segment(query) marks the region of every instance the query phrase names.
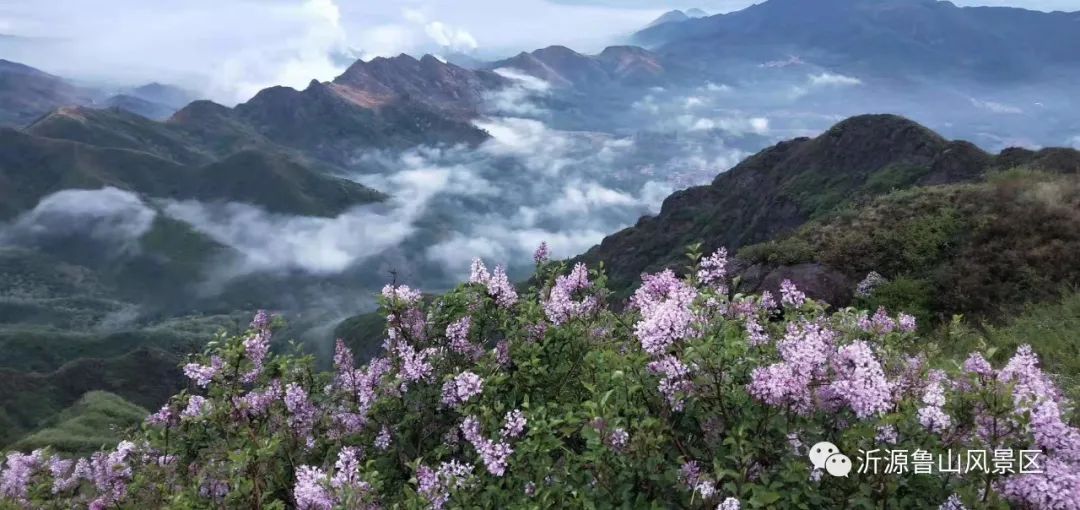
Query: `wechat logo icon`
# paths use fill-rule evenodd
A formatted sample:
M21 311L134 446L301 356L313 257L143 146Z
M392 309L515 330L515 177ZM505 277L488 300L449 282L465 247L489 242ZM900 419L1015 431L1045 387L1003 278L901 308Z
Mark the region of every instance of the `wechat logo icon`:
M815 469L823 469L831 475L838 477L847 477L852 468L852 462L848 457L839 451L837 446L829 442L819 442L812 447L809 452L809 457Z

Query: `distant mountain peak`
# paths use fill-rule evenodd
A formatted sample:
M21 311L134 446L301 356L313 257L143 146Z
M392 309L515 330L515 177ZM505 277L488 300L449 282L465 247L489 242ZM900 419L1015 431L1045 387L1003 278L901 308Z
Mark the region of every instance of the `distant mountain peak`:
M692 18L681 10L673 10L665 13L648 24L646 28L654 27L670 23L675 23L685 21Z
M585 58L585 56L565 46L559 45L553 45L536 50L532 52L533 55L539 57L562 57Z
M176 112L170 117L169 122L182 123L198 119L210 118L229 115L232 111L227 107L209 100L197 100L190 103Z
M676 23L686 21L692 19L706 17L710 15L703 10L698 8L691 8L684 11L678 9L669 11L663 14L648 24L645 28L649 28L670 23Z
M496 68L504 67L513 68L535 77L546 81L557 87L570 88L589 88L606 87L614 85L630 85L655 84L663 80L665 69L657 55L643 48L624 45L605 48L600 54L592 56L582 54L564 46L554 45L528 53L523 52L514 57L494 63L489 67Z
M368 61L358 60L330 84L331 89L347 100L365 108L378 108L392 103L406 100L421 103L437 110L467 116L475 112L479 105L484 91L501 87L508 82L493 72L469 70L444 61L430 54L423 55L419 60L407 54L389 58L377 57Z
M872 143L876 140L884 140L893 145L943 145L947 141L935 132L924 126L905 117L893 114L866 114L848 118L834 125L822 135L834 140L841 139L851 142L855 145L862 143Z

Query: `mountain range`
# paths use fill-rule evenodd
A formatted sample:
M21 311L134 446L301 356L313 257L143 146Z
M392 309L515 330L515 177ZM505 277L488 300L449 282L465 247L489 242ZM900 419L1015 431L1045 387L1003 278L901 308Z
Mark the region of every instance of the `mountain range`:
M156 120L163 120L195 98L195 93L170 85L154 83L112 92L91 87L76 85L65 79L22 64L0 59L0 127L24 127L56 108L83 105L99 108L120 108Z
M959 7L947 1L927 0L823 0L811 2L796 0L769 0L735 12L648 27L634 35L634 41L656 51L666 59L692 62L703 71L726 62L752 60L759 62L782 60L794 56L840 72L927 77L944 75L990 82L1030 82L1054 78L1075 77L1080 58L1074 49L1080 46L1080 12L1041 12L1007 7Z

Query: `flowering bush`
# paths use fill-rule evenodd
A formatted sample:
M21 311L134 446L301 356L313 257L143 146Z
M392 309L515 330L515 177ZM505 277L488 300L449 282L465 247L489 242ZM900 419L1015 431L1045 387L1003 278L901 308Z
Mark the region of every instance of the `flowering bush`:
M8 454L0 475L0 508L449 508L669 507L723 509L782 507L815 508L1080 508L1080 432L1062 418L1071 406L1026 346L998 370L976 352L960 366L929 358L933 347L916 337L911 316L846 309L831 313L786 281L780 296L732 294L726 278L726 254L690 255L693 263L682 279L670 270L646 276L624 311L612 311L602 271L550 262L545 248L537 254L536 286L519 294L500 269L490 272L477 260L470 282L430 302L408 286L387 286L380 297L387 328L382 354L359 367L343 342L337 342L333 373L316 373L310 356L270 354L271 318L260 312L245 335L216 342L183 367L192 384L146 420L145 426L115 448L84 459L65 459L46 450ZM812 467L808 445L827 440L855 460L858 452L887 448L947 452L1009 448L1039 451L1039 472L893 473L870 471L837 478Z

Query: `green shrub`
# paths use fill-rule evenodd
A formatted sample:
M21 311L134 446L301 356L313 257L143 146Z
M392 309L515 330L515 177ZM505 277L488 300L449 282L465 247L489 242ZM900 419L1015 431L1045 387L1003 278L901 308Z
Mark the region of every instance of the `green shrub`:
M247 333L214 342L184 367L192 385L150 416L141 431L110 449L72 466L44 451L8 455L8 465L18 467L3 492L10 503L36 508L299 508L303 509L416 508L934 508L947 500L973 508L1061 508L1080 497L1071 450L1080 432L1061 421L1068 409L1032 353L1022 346L1000 371L976 356L946 371L931 370L926 357L940 350L917 336L911 316L845 309L830 313L787 283L778 298L729 294L722 253L703 258L696 256L688 277L681 279L669 271L647 276L625 312L609 310L605 275L578 265L567 274L560 264L540 263L536 286L518 295L503 273L474 264L470 282L429 303L409 287L387 287L380 302L388 339L381 355L359 369L343 341L336 346L334 372L315 372L312 357L270 353L270 317L260 313ZM1003 447L1041 451L1047 470L1036 475L980 470L960 477L944 472L891 474L859 462L862 452L884 447L941 454ZM844 476L827 476L808 459L809 445L828 440L851 457L827 457L867 469Z

